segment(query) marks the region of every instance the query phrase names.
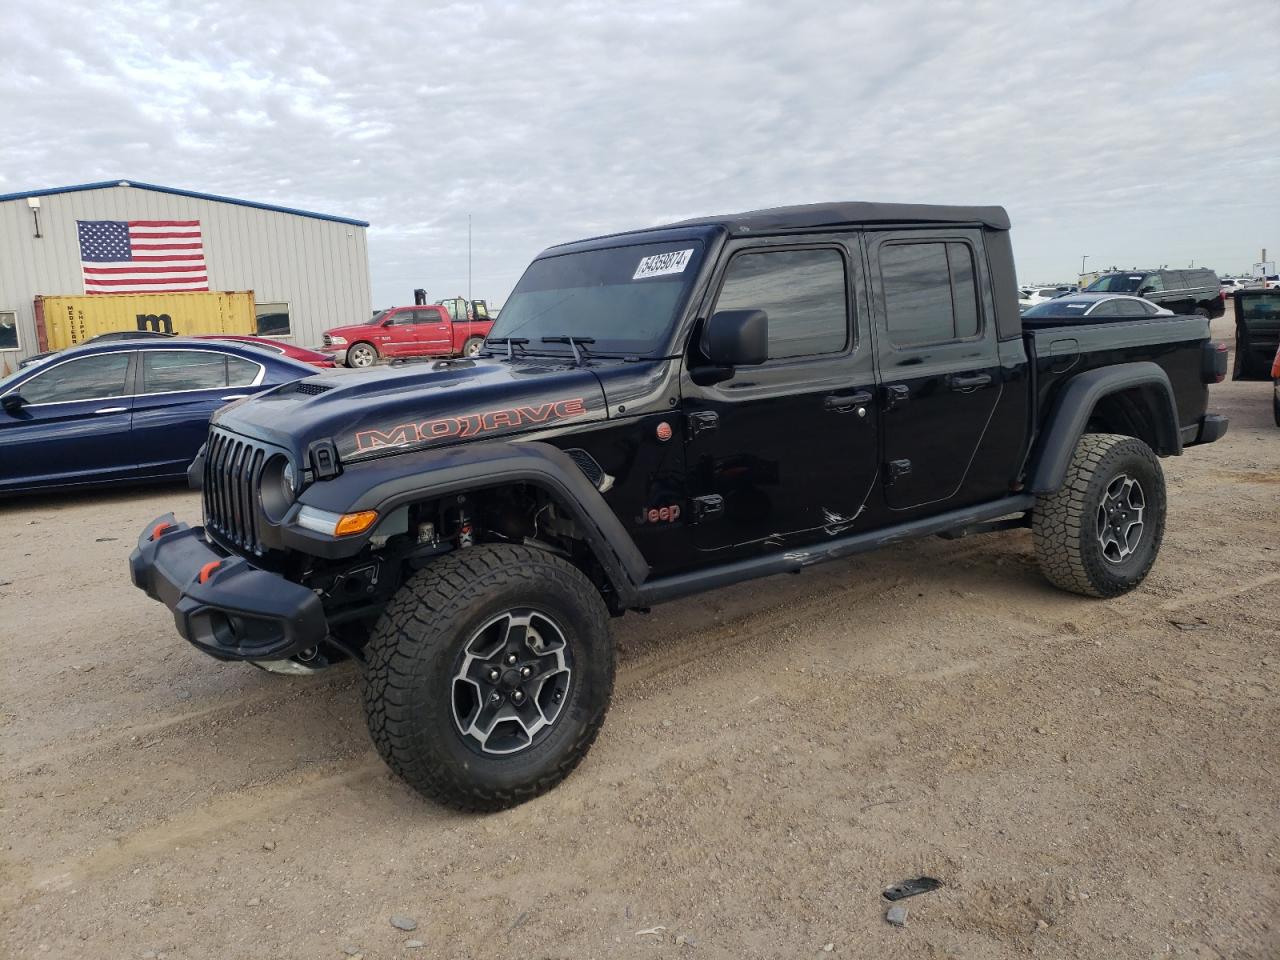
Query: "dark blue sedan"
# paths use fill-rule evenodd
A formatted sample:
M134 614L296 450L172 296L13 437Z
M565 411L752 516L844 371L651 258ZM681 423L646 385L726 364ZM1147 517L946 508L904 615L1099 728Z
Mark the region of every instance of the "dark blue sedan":
M210 415L226 403L317 373L314 367L252 347L223 342L168 338L161 340L110 342L66 350L0 381L0 494L122 482L181 478L207 435Z

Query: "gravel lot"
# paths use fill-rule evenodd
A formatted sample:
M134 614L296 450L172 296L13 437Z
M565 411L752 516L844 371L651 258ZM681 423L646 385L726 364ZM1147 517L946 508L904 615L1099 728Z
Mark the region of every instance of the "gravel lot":
M0 954L6 957L334 958L455 957L1280 957L1280 710L1280 431L1272 425L1268 383L1215 387L1211 406L1233 421L1225 440L1166 462L1171 509L1163 554L1143 589L1110 603L1057 593L1037 575L1028 532L911 543L792 576L739 586L615 621L621 664L612 713L587 762L551 795L496 816L462 816L424 802L386 772L365 736L354 667L307 678L282 678L198 656L177 637L167 613L129 585L124 559L142 525L167 509L194 520L199 499L182 488L15 501L0 506L0 636L6 663L0 679ZM884 886L923 873L941 878L943 889L908 900L905 929L885 923ZM416 921L412 932L391 926L393 914Z

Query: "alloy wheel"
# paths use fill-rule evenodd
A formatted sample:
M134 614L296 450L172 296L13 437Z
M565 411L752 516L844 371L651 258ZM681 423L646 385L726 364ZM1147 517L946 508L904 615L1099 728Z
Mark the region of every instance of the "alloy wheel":
M459 656L451 684L452 713L457 730L471 746L484 753L504 755L521 752L548 735L567 700L572 674L572 656L562 629L550 616L530 608L513 609L491 618L472 635Z
M1146 506L1145 495L1139 482L1126 474L1121 474L1109 482L1096 514L1096 534L1104 559L1111 563L1123 562L1134 553L1142 539Z

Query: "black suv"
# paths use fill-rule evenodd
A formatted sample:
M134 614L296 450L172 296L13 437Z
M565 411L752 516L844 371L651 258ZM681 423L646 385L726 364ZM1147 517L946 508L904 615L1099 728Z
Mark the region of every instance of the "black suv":
M1109 273L1099 277L1085 288L1085 292L1121 293L1140 296L1176 314L1186 315L1197 314L1209 318L1223 316L1224 308L1220 280L1212 270L1201 268L1180 270L1137 270Z
M1164 531L1167 496L1159 459L1222 436L1227 421L1207 412L1208 385L1226 375L1226 356L1200 317L1160 317L1023 329L1006 213L1002 208L835 203L716 217L552 247L533 261L509 297L480 356L302 380L222 408L189 475L203 490L204 526L190 527L167 514L147 525L130 560L133 583L171 609L182 636L213 657L299 672L354 658L365 674L364 704L371 737L390 767L425 794L467 809L500 809L539 794L567 776L592 744L611 698L615 663L608 618L734 582L790 572L914 537L1028 528L1044 575L1063 590L1105 598L1136 588L1154 564Z

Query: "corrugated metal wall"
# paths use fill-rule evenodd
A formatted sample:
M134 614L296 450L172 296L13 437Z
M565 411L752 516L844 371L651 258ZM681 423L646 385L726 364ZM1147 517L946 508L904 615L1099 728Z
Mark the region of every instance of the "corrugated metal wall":
M17 357L37 352L33 312L35 295L83 295L76 220L199 219L212 290L253 290L256 302L289 302L291 318L291 342L304 346L318 345L324 328L368 319L372 307L365 228L356 225L125 186L40 196L41 239L35 237L31 211L25 198L0 202L0 311L17 310L21 350L0 354L12 370Z

